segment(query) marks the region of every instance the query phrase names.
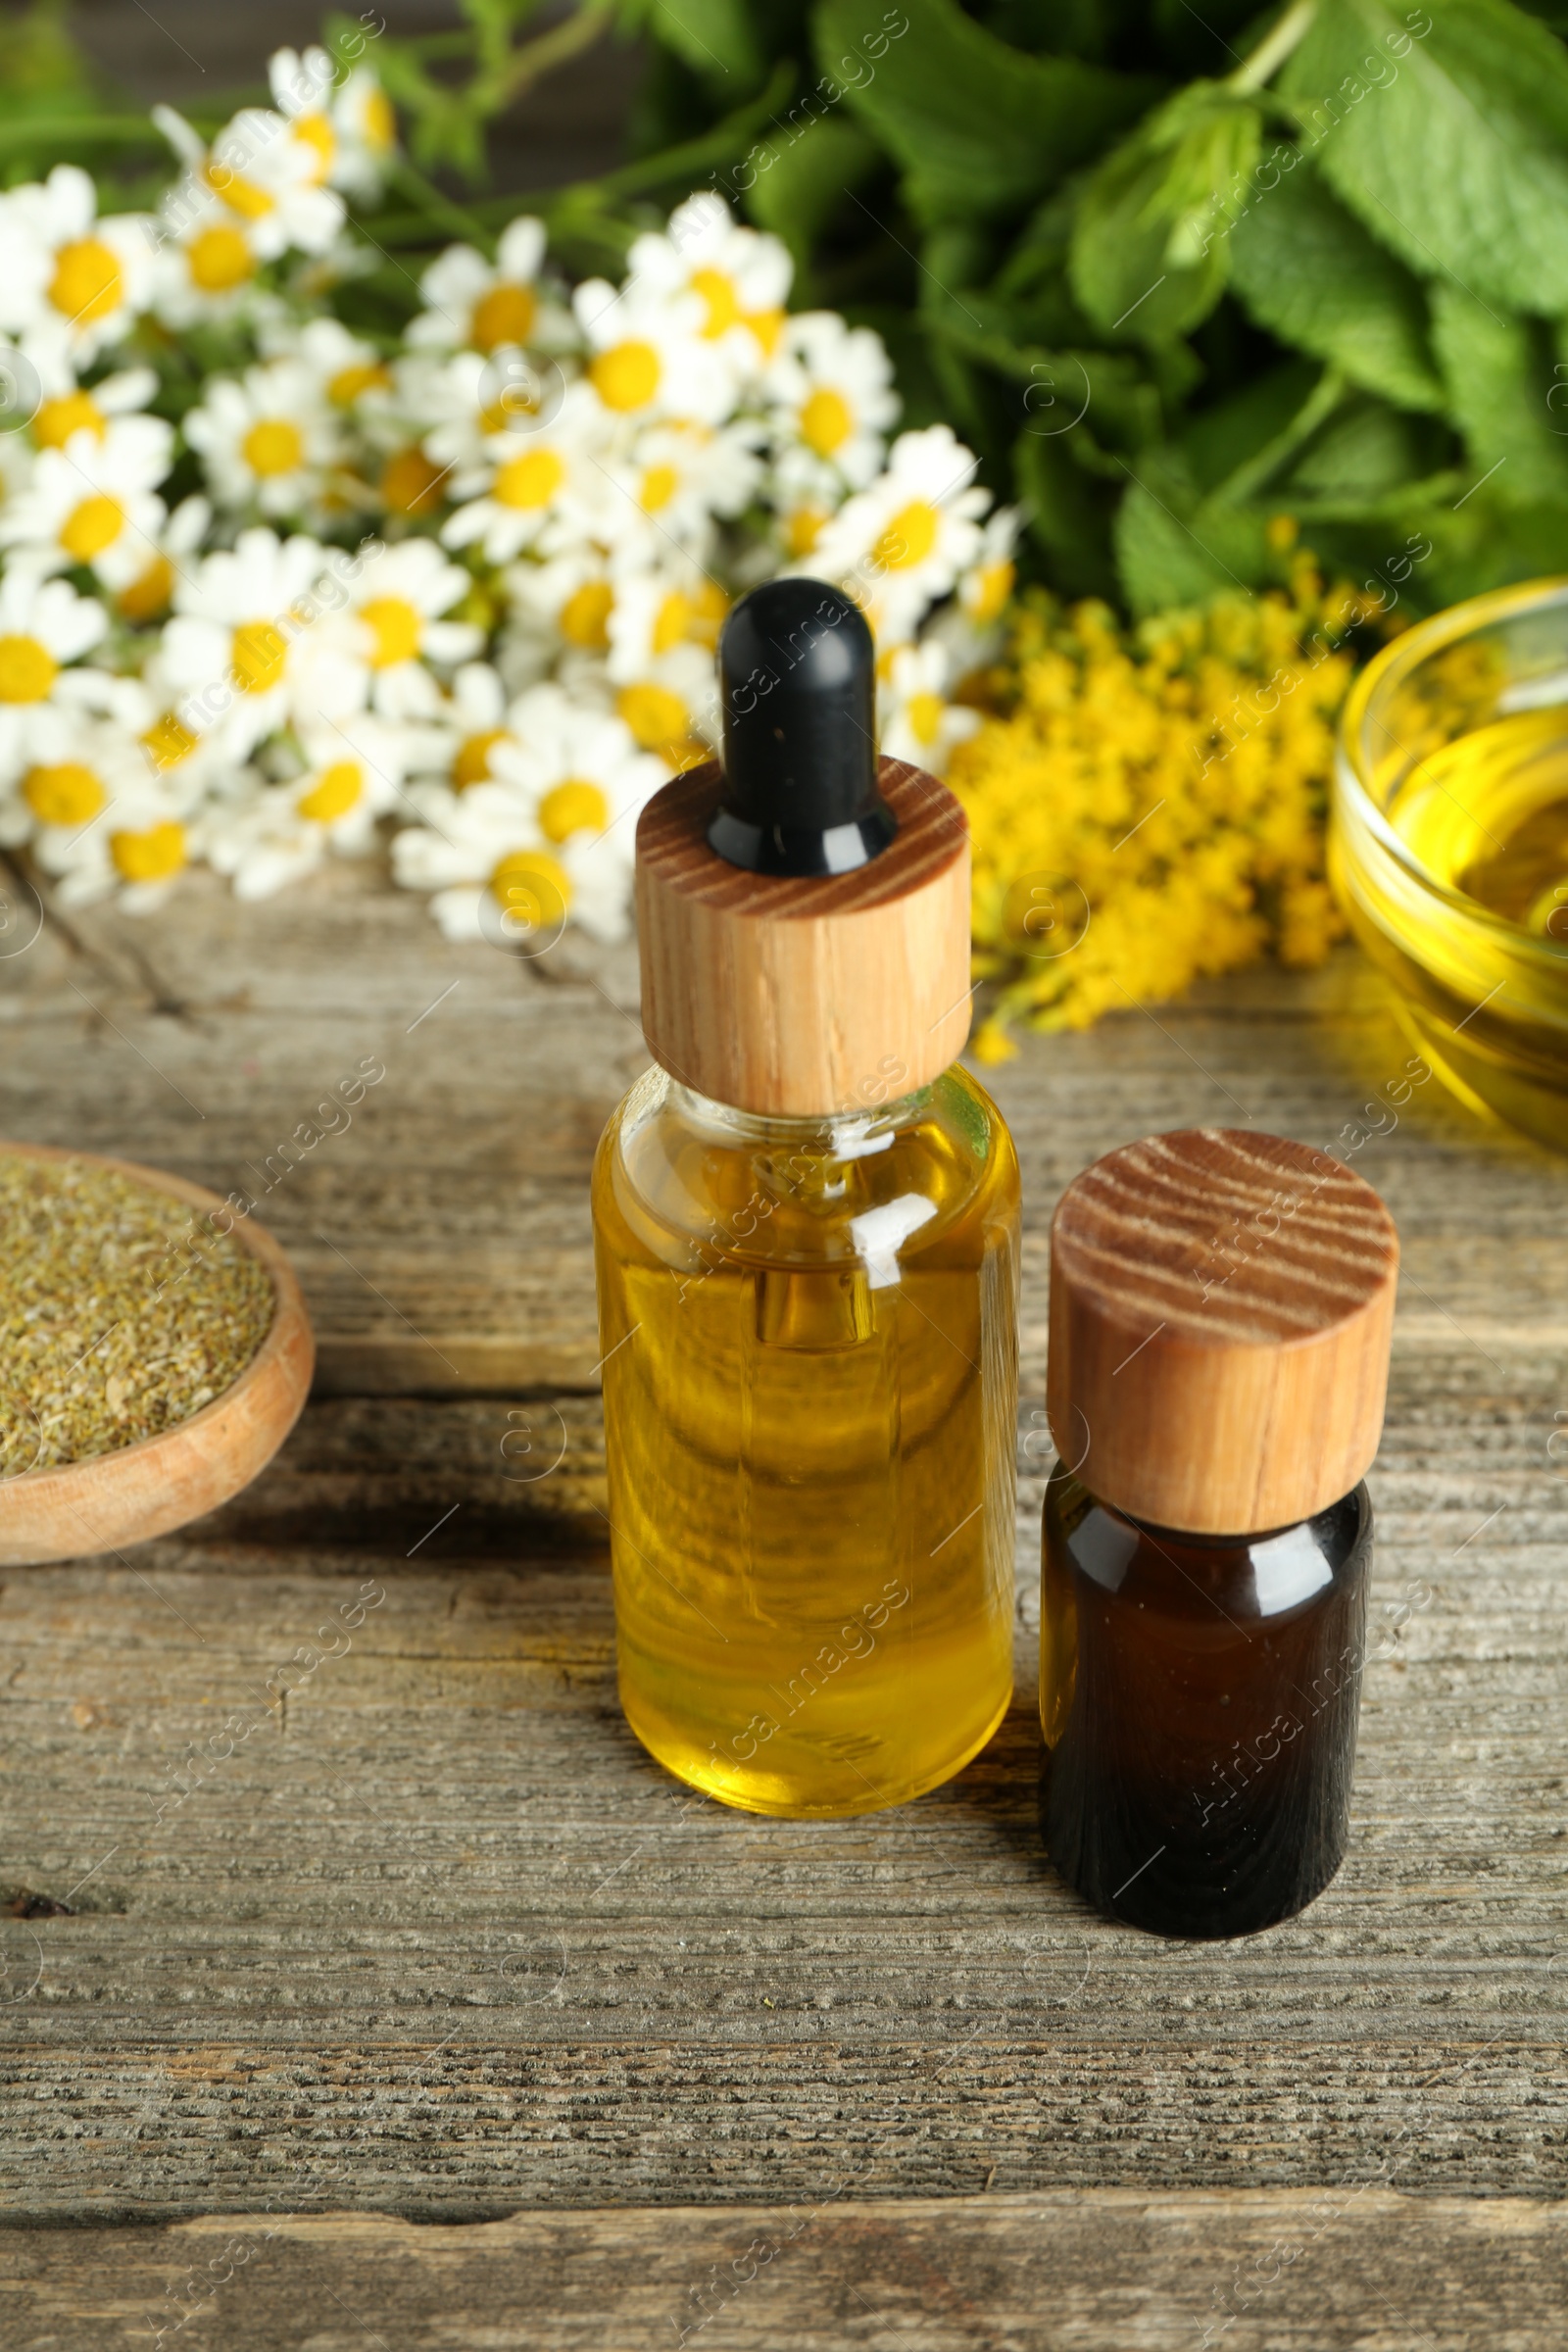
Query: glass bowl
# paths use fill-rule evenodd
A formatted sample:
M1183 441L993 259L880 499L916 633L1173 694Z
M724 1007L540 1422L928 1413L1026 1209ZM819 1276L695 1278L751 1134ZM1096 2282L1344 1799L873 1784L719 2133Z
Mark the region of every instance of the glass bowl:
M1441 612L1396 638L1370 662L1351 689L1341 722L1329 853L1330 874L1358 941L1393 983L1401 1019L1422 1054L1460 1100L1482 1115L1494 1115L1560 1152L1568 1152L1568 580L1549 580L1494 592Z

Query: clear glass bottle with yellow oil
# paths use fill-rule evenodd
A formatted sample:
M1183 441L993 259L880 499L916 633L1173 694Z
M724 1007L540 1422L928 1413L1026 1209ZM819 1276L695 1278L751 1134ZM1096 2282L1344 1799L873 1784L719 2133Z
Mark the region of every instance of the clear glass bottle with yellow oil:
M754 593L730 617L722 647L727 760L668 785L645 813L637 844L645 1028L658 1062L618 1106L599 1147L594 1200L620 1693L632 1730L667 1768L723 1801L767 1814L838 1817L906 1801L958 1772L997 1729L1011 1696L1018 1176L1012 1144L995 1105L954 1058L967 1029L967 839L960 810L930 776L873 758L870 637L853 604L815 582L786 581Z

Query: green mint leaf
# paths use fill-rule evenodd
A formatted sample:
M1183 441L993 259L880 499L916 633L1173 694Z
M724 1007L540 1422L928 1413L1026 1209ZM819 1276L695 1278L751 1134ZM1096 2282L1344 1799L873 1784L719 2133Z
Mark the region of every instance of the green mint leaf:
M1162 342L1190 330L1209 315L1224 289L1230 260L1226 229L1256 161L1262 128L1256 108L1213 84L1199 81L1166 103L1105 161L1083 193L1073 236L1069 269L1073 291L1088 316L1106 332L1122 330L1145 342Z
M1158 85L1071 60L1033 58L994 38L951 0L822 0L813 22L821 88L835 89L903 168L906 201L921 221L984 220L1017 210L1054 187L1146 107Z
M1280 85L1302 126L1302 142L1342 199L1375 236L1424 277L1450 275L1475 296L1502 307L1551 314L1568 310L1568 54L1543 24L1501 0L1431 0L1409 11L1381 0L1321 0L1312 27L1282 73Z
M1545 329L1531 321L1498 313L1453 284L1439 280L1432 293L1434 342L1446 379L1452 415L1461 428L1475 476L1491 476L1494 502L1505 507L1568 500L1568 395L1554 367Z
M1348 379L1403 407L1430 412L1444 407L1445 391L1428 347L1426 307L1419 282L1340 205L1307 165L1299 162L1255 193L1250 209L1238 220L1230 235L1232 283L1250 313L1283 342L1335 365ZM1298 151L1287 147L1274 153L1293 158Z

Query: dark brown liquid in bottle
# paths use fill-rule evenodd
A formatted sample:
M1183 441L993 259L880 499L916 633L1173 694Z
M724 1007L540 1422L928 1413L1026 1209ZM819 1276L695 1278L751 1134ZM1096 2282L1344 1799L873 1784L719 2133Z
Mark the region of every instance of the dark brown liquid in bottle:
M1069 1883L1107 1916L1167 1936L1215 1938L1252 1933L1300 1911L1333 1878L1345 1851L1363 1653L1373 1513L1364 1484L1313 1519L1282 1531L1240 1538L1185 1536L1133 1521L1098 1499L1057 1465L1046 1494L1042 1617L1043 1833L1050 1859Z

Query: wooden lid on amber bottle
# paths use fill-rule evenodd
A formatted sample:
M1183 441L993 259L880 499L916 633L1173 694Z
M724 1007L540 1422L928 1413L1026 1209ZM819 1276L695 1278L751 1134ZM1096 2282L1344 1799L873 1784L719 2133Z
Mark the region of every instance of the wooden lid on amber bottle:
M865 621L849 598L819 581L794 578L767 583L734 608L720 642L726 756L672 780L647 806L638 824L636 891L645 1039L659 1063L700 1093L759 1115L817 1117L867 1107L934 1080L960 1053L969 1029L969 840L965 814L945 787L920 768L875 756L873 645Z
M1064 1192L1053 1221L1048 1415L1059 1454L1094 1494L1133 1517L1192 1533L1249 1534L1291 1525L1326 1507L1356 1487L1375 1457L1382 1430L1398 1256L1396 1229L1377 1193L1340 1160L1310 1147L1248 1131L1203 1128L1152 1137L1113 1152L1082 1173Z

